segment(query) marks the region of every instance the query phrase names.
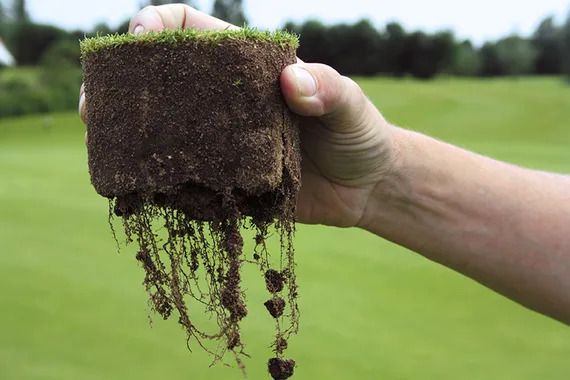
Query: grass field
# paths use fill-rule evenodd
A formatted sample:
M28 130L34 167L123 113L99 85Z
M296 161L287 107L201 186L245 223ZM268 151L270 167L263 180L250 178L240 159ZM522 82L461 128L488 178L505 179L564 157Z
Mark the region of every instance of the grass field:
M0 380L53 379L171 379L243 379L240 371L222 366L208 368L209 360L199 349L188 353L183 333L174 321L148 323L145 293L140 283L143 275L130 248L117 254L107 223L107 202L95 194L88 179L82 126L75 113L0 120ZM300 226L296 240L302 316L300 335L291 341L289 354L299 362L295 379L452 379L570 379L570 328L529 311L448 270L363 231ZM570 87L565 87L559 79L531 79L490 81L444 80L433 82L397 81L382 79L359 81L390 120L491 156L532 167L570 173ZM243 325L251 359L247 361L250 379L264 379L273 324L261 305L266 295L253 271L247 283L250 314Z

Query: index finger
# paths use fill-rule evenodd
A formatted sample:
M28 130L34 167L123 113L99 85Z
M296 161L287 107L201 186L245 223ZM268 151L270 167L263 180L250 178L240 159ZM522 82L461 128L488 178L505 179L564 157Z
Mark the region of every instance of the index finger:
M129 32L137 34L153 31L158 32L167 29L185 29L214 30L240 29L234 25L199 11L185 4L167 4L158 6L148 6L139 11L131 20L129 26Z

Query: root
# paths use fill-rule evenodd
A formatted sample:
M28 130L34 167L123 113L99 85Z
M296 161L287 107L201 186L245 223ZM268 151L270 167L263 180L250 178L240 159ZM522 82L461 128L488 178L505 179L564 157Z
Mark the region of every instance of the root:
M294 209L293 201L285 202L287 209L276 222L259 221L241 214L231 193L223 194L224 217L218 220L206 221L194 220L178 209L149 201L142 202L138 196L129 196L112 199L110 203L110 221L114 214L122 219L127 243L135 242L138 246L137 260L145 271L143 284L149 296L150 309L165 320L175 315L186 333L189 350L194 341L212 356L212 365L222 360L229 350L233 355L238 367L244 370L243 357L247 357L240 330L240 322L248 313L244 292L241 288L241 268L243 263L254 262L258 266L263 277L263 282L272 298L264 304L276 322L276 332L273 350L277 358L272 361L274 372L280 362L290 336L298 331L298 310L293 243L294 225L293 213ZM244 255L241 228L251 228L255 233L255 246L252 260ZM278 260L271 259L266 243L271 229L279 234L281 250ZM191 317L205 310L209 317L216 321L217 328L212 332L205 332ZM278 262L278 268L270 268L272 262ZM294 362L286 361L288 367ZM206 343L213 340L213 345Z

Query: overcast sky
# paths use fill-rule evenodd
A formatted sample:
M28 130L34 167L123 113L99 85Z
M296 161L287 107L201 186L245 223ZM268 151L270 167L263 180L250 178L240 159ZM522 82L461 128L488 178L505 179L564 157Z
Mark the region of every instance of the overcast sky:
M300 21L310 18L316 18L328 23L344 21L348 22L367 17L379 26L393 20L401 22L406 28L430 31L441 29L453 29L461 38L469 38L478 43L488 39L494 39L513 32L529 35L546 15L553 14L560 20L564 19L570 10L570 0L404 0L244 0L245 8L251 24L258 27L274 29L279 27L289 20ZM41 22L52 23L68 29L78 28L89 29L99 22L106 22L114 27L137 12L141 0L28 0L29 11L34 20ZM204 11L210 11L213 0L196 0L197 7Z

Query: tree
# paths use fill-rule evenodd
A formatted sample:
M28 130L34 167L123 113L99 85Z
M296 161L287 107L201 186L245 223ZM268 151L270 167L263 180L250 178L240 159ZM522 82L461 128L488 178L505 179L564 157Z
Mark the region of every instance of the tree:
M235 25L241 26L246 24L247 22L243 9L243 0L215 0L213 6L212 15Z
M26 4L26 0L14 0L13 7L14 20L18 23L24 23L29 21L29 16L27 12Z
M482 71L482 75L487 76L499 76L503 75L512 76L516 76L533 73L537 55L536 51L530 40L515 35L502 39L495 43L487 43L481 48Z
M570 80L570 12L567 19L562 29L562 35L563 53L562 57L563 61L563 72Z
M481 59L477 51L469 40L467 40L457 45L453 59L453 61L449 68L449 73L454 75L463 76L475 76L479 74L481 69Z
M535 65L536 51L529 40L516 36L511 36L499 41L497 45L497 52L499 61L503 68L504 73L511 76L518 76L526 74L531 74Z
M506 74L498 56L497 45L496 43L487 42L483 46L480 51L481 71L482 76L490 77L504 75Z
M6 23L7 21L7 14L3 4L1 0L0 1L0 37L5 37L5 36L7 29Z
M67 35L65 31L49 25L45 25L30 23L16 23L10 32L10 37L7 42L9 42L9 47L17 62L22 65L34 65L38 63L41 57L51 44Z
M106 35L111 34L114 32L106 23L102 22L98 23L97 23L93 29L93 34L96 35Z
M378 31L369 20L361 20L352 26L348 32L348 38L349 56L352 57L348 71L349 74L374 75L380 71L380 62L382 58L380 54L381 41L381 37Z
M300 35L300 45L298 51L298 56L302 59L308 62L318 62L331 64L331 58L332 52L329 40L328 28L319 21L314 20L310 20L299 26L292 24L287 24L287 29Z
M424 79L430 79L447 68L452 60L455 44L453 34L449 32L442 32L431 36L421 32L415 32L405 37L403 52L401 58L401 70L412 75L417 78Z
M6 12L3 4L1 0L0 1L0 25L1 25L5 22L6 18Z
M563 52L562 33L561 29L556 25L552 16L543 20L534 34L532 43L537 52L537 56L535 68L536 73L541 74L546 74L551 75L556 74L560 74L562 69L562 58Z
M70 67L80 67L80 54L79 45L76 40L65 37L54 42L45 50L40 59L40 63L45 67L56 67L58 70Z
M380 69L380 72L389 73L396 76L402 76L406 73L403 68L404 52L404 47L406 36L406 32L400 24L393 22L386 25L385 32L384 32L380 49L381 50L380 54L382 57Z
M317 44L321 44L320 51L323 57L314 61L327 63L344 75L372 75L378 73L379 49L380 35L370 21L366 20L362 20L352 25L342 24L335 25L324 29L326 31L320 36L322 42L314 41L311 46L306 47L306 49L318 49ZM303 31L300 38L303 38Z

